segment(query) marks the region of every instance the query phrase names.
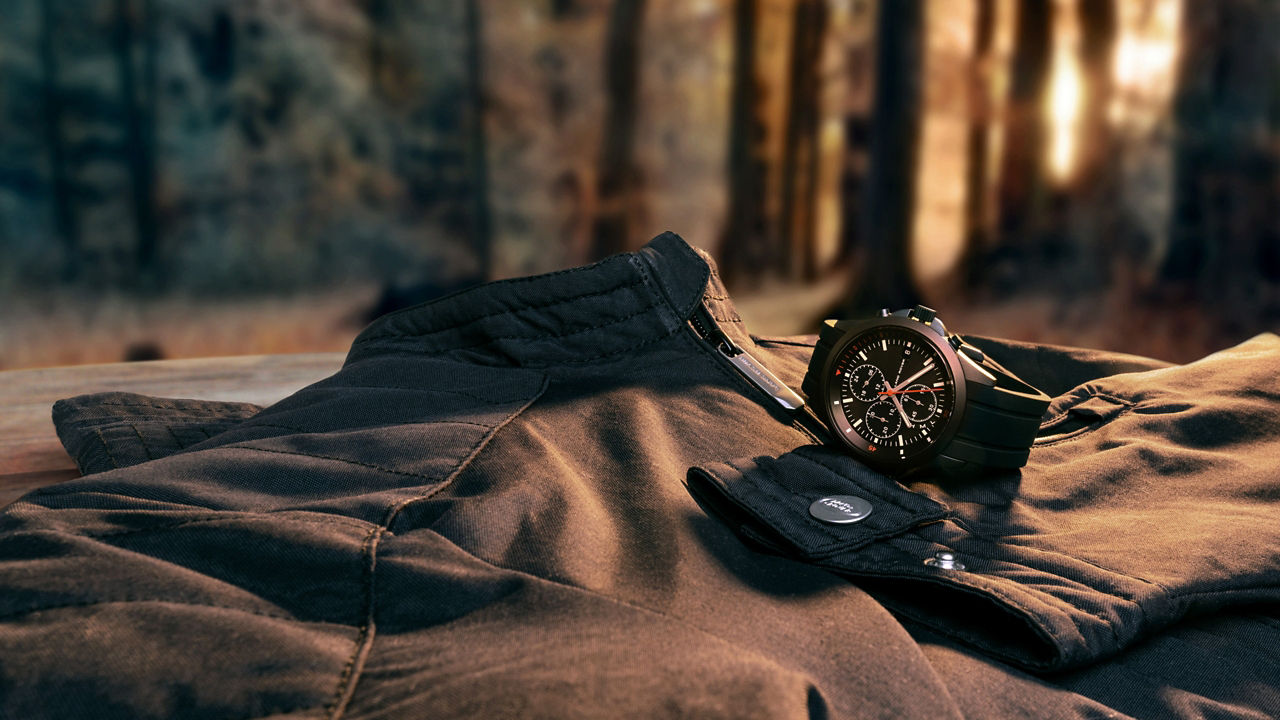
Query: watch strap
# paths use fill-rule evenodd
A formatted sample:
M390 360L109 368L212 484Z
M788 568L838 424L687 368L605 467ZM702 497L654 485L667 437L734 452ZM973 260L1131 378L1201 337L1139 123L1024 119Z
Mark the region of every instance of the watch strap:
M819 390L819 375L835 345L844 336L844 330L841 325L842 321L827 319L823 323L817 342L805 375L802 381L801 389L807 398L815 398Z
M962 345L958 350L962 362L970 363L994 382L990 384L975 380L967 382L964 415L952 443L943 451L939 465L944 466L958 462L988 467L1015 468L1025 465L1030 449L1051 399L1045 394L1021 379L992 359L972 350L971 346Z

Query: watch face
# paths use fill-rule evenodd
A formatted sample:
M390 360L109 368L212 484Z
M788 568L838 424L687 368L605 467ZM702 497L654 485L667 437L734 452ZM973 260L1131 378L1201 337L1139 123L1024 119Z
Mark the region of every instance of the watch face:
M829 371L827 400L835 431L880 463L896 465L907 464L934 448L955 412L957 395L952 368L925 332L908 327L885 324L858 334L838 349Z

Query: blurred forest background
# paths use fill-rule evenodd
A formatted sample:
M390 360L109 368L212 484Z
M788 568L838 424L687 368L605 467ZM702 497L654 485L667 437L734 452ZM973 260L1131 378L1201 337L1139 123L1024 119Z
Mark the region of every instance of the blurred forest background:
M373 314L481 281L555 270L634 248L667 228L714 254L749 326L760 335L812 332L824 315L927 302L959 331L1122 350L1186 362L1280 323L1280 2L1265 0L263 0L6 0L0 13L0 368L170 357L343 349Z

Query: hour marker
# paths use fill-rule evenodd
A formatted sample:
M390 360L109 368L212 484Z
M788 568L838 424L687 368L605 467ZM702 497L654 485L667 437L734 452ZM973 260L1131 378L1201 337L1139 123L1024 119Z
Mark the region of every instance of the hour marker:
M945 382L937 382L932 385L932 387L940 387L944 386Z
M851 402L855 399L853 398L846 398L841 401L843 403L847 403Z
M905 445L902 435L898 435L898 439L900 446Z
M863 423L862 419L858 419L853 423L853 427L856 427Z
M887 342L886 340L882 340L882 350L887 351Z
M860 352L858 357L863 360L867 359L866 351L864 350L865 351Z

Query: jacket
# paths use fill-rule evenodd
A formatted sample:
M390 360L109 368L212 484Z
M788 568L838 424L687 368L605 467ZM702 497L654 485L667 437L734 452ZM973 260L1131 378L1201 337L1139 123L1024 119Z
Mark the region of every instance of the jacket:
M1280 530L1280 340L1269 334L1183 367L1119 354L971 337L967 340L1055 398L1025 469L964 482L895 482L824 446L820 428L777 405L737 371L688 320L703 307L723 333L792 387L800 385L814 338L759 338L748 333L707 257L668 232L639 251L573 270L489 284L376 320L357 337L340 372L267 408L112 393L69 399L54 406L55 425L85 477L31 493L0 514L0 717L396 717L1263 717L1280 715L1280 621L1276 610ZM856 494L874 507L866 521L838 528L813 521L807 505L824 494ZM925 564L940 551L952 552L964 569Z

